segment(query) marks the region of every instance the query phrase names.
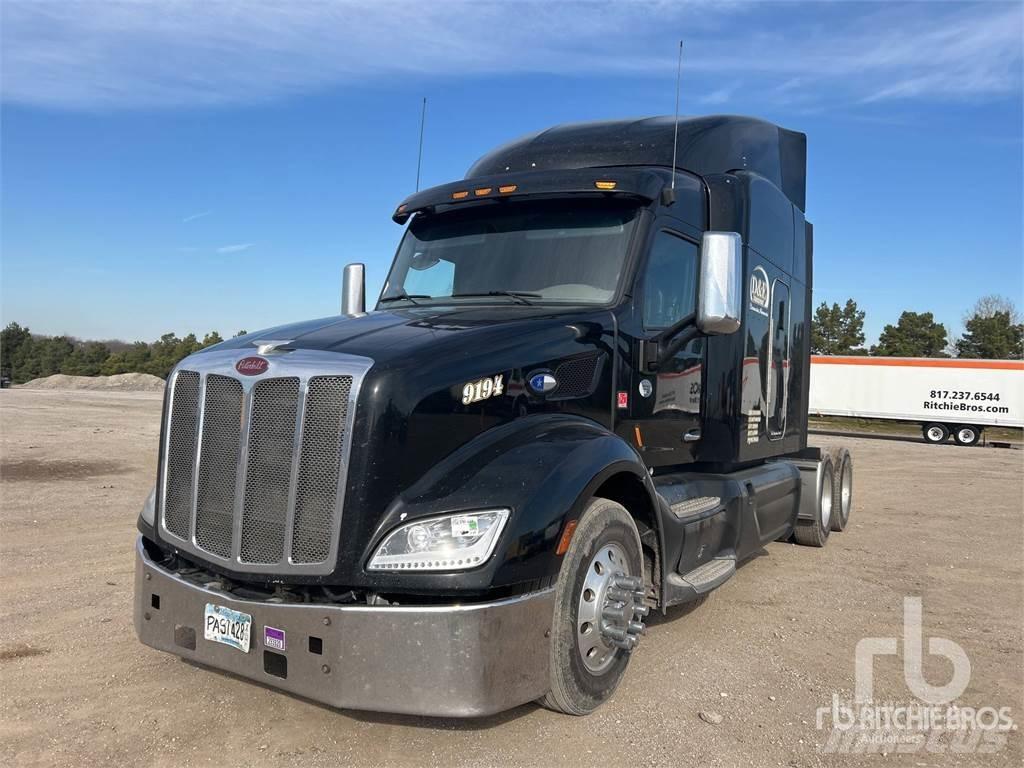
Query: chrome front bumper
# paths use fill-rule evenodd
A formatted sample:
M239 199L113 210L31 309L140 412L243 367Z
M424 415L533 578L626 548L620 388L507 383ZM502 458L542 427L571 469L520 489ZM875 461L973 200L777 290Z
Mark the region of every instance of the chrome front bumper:
M553 612L553 589L483 604L428 606L390 606L291 604L236 599L223 591L197 586L157 566L144 551L141 538L137 539L134 620L139 639L146 645L335 707L434 716L469 717L492 714L536 699L548 691L549 633ZM208 602L252 615L251 640L248 653L203 638L204 608ZM284 651L264 646L264 626L285 630L286 640Z

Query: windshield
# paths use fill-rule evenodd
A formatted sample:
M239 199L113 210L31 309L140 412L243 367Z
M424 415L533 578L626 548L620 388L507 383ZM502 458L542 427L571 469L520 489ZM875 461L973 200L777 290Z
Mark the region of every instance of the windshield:
M606 304L613 298L624 267L625 257L638 214L637 206L602 200L575 200L513 204L457 211L431 217L416 216L405 234L381 297L381 303L427 303L439 300L470 301L496 296L522 303Z

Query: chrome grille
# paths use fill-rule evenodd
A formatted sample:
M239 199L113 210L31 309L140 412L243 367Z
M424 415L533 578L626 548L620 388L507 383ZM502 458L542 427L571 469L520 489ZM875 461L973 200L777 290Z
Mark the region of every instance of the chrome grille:
M234 376L234 364L240 356L237 351L203 353L185 362L171 380L162 470L161 519L163 532L181 548L241 571L321 573L331 570L338 543L343 492L349 449L348 440L358 388L372 361L359 357L299 350L273 360L270 370L260 377Z
M194 371L181 371L176 378L170 408L170 424L168 429L166 459L168 474L164 507L164 518L167 529L180 538L186 539L190 537L193 491L193 474L197 434L200 376Z
M327 532L333 528L334 506L334 493L338 480L338 464L330 459L342 452L345 433L343 426L347 420L351 379L346 377L315 377L309 382L303 426L303 437L295 502L295 518L291 551L292 562L307 563L320 561L326 557L330 542Z
M224 376L211 374L206 379L202 418L199 466L196 495L195 541L202 549L225 558L231 555L233 520L243 398L242 386L238 380Z
M262 380L253 389L252 406L241 535L241 560L250 563L275 563L282 559L288 513L300 382L295 377Z

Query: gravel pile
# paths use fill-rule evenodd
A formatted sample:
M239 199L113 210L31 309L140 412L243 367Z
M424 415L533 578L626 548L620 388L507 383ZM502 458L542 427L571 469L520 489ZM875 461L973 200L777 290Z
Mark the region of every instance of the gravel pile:
M126 373L110 376L75 376L60 374L34 379L18 387L29 389L68 390L121 391L136 392L158 392L163 391L165 383L163 379L153 375L141 373Z

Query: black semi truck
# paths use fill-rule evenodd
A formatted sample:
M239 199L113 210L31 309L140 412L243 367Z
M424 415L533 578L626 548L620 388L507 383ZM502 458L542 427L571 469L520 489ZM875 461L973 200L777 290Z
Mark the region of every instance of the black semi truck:
M847 523L852 495L852 460L845 450L822 453L807 446L812 230L805 218L806 137L755 118L716 116L688 119L657 118L560 126L513 141L478 159L463 180L412 194L392 214L406 230L374 312L364 311L361 265L348 266L342 316L279 327L227 341L182 360L167 380L156 485L140 516L134 622L146 645L338 707L445 716L483 716L534 700L567 714L588 714L612 694L625 671L650 612L702 599L769 542L788 539L818 548Z

